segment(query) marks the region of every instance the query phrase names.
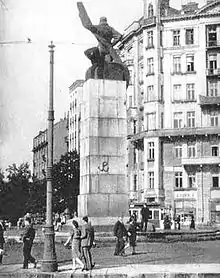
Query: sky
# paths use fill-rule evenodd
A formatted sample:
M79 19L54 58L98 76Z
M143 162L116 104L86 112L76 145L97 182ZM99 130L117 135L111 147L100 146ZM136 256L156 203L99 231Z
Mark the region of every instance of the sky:
M48 46L52 40L56 46L54 56L54 98L55 122L62 118L68 109L68 100L69 86L77 79L84 79L86 69L90 66L90 62L84 55L84 50L97 44L96 40L88 30L84 29L79 18L76 4L77 0L4 0L5 7L0 7L0 168L4 169L13 163L19 164L28 161L32 168L32 155L33 139L39 131L47 128L49 80L49 57ZM100 16L107 16L109 24L122 33L127 26L142 16L143 0L85 0L84 4L93 24L98 24ZM170 0L171 6L178 8L188 0ZM200 5L204 4L205 0L197 0ZM27 43L27 38L31 38L32 43Z

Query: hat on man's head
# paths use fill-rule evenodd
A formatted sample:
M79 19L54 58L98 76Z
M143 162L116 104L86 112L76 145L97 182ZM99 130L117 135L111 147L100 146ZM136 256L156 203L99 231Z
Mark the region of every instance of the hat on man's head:
M88 216L84 216L82 219L83 221L88 222Z
M107 23L107 18L103 16L104 17L100 17L100 24L105 23Z

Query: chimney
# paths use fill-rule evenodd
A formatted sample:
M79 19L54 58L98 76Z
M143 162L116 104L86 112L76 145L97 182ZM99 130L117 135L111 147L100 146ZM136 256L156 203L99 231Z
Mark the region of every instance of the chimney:
M198 11L198 3L194 2L190 2L184 5L182 5L182 13L185 14L191 14L195 12L197 9Z

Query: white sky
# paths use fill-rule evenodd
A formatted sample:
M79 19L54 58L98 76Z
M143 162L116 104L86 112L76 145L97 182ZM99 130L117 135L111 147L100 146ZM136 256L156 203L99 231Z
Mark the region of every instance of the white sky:
M90 62L83 54L84 50L97 44L93 35L82 26L79 18L75 0L3 0L8 10L0 9L0 41L25 41L26 37L30 37L34 43L28 44L0 45L0 158L0 167L4 168L13 163L19 163L27 161L32 165L32 156L33 138L37 135L39 130L44 130L47 126L49 59L48 45L52 39L56 45L55 52L55 89L54 93L55 101L55 122L62 118L68 106L68 87L77 79L84 79L85 70L90 66ZM100 16L106 16L110 25L122 33L128 25L142 16L142 0L86 0L84 4L93 23L97 24ZM171 0L170 5L177 8L187 0ZM204 4L205 0L199 0L199 4ZM72 46L71 41L78 44Z

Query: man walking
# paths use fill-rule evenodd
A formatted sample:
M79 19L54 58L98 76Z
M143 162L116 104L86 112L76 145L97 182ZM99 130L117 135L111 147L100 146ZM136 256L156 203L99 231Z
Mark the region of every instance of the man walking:
M34 268L36 268L37 264L37 262L33 256L32 258L31 251L32 247L35 236L35 229L33 228L33 224L31 224L31 218L27 217L26 217L24 221L25 226L25 230L23 236L23 254L24 258L23 265L23 269L28 269L28 263L30 262L34 264Z
M83 222L81 240L81 246L83 255L85 262L85 268L82 269L84 270L90 270L96 265L92 263L91 247L92 248L94 240L94 229L89 221L87 216L85 216L82 218Z
M146 232L147 231L147 227L148 221L150 214L149 207L148 209L146 202L141 210L141 217L142 215L141 223L141 227L142 231Z
M128 236L127 235L127 231L124 225L123 221L123 217L120 217L118 221L115 223L114 230L114 235L116 238L116 245L114 255L116 256L120 255L123 256L125 252L124 253L125 241L124 237Z

